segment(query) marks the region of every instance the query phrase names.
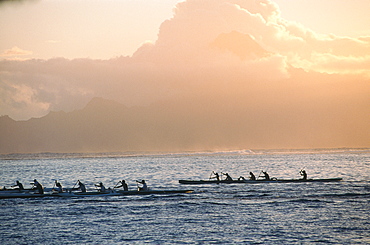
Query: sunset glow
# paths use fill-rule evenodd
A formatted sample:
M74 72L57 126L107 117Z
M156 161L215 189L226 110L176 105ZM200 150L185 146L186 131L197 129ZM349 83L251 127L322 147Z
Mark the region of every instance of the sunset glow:
M173 120L175 127L181 127L178 118L189 119L190 129L213 127L220 135L205 134L205 138L193 140L192 147L206 148L209 141L218 142L219 147L326 147L370 147L370 127L370 2L365 0L299 0L295 1L281 0L196 0L178 1L174 0L102 1L39 1L0 4L0 115L8 115L15 120L26 120L47 115L51 111L61 111L70 112L82 109L94 96L116 101L130 108L134 106L157 106L170 103L172 108L166 108L169 124Z

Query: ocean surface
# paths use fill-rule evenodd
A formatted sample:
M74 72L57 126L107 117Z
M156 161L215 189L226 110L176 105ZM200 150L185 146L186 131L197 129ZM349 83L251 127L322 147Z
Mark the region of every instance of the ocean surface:
M98 154L16 154L0 156L0 186L12 186L17 179L27 187L35 178L45 187L53 187L54 180L58 180L65 187L73 187L79 179L89 188L94 189L94 184L102 182L108 187L113 187L120 179L125 179L131 190L137 189L136 180L146 180L152 190L171 189L193 189L194 193L139 196L123 196L58 198L0 199L0 244L370 244L370 149L335 149L333 150L275 151L240 151L161 154L120 153ZM261 170L267 171L271 177L290 179L299 177L299 169L306 169L309 178L328 178L341 177L344 181L328 183L276 183L197 185L180 185L178 179L208 179L212 171L228 173L235 178L242 176L248 177L250 170L258 176Z

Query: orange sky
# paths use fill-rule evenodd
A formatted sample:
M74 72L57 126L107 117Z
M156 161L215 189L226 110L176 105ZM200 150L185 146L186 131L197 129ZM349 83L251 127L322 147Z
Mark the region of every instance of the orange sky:
M9 58L37 58L48 59L53 57L107 59L122 55L132 55L141 44L147 40L156 41L160 24L173 16L173 10L178 0L144 0L102 1L94 0L90 1L78 0L73 1L53 0L31 0L27 1L17 0L0 3L0 59ZM306 27L318 33L353 37L370 36L370 4L368 0L276 0L280 10L282 18L300 23Z
M363 132L362 137L369 135L370 95L370 50L369 1L319 0L276 1L260 0L187 0L176 5L176 1L105 1L75 1L55 1L42 0L29 3L0 5L0 36L4 37L0 43L3 59L0 63L0 115L7 115L19 121L46 115L50 111L81 109L92 97L101 97L118 101L128 106L145 105L182 98L186 101L207 98L207 103L217 97L226 107L232 98L243 98L247 96L268 96L260 105L241 99L240 105L260 107L264 110L261 117L271 121L265 110L274 114L276 110L282 110L288 118L289 110L296 111L302 104L302 110L315 111L328 126L332 121L324 115L330 115L337 120L335 112L344 106L352 114L351 119L346 118L347 123ZM344 124L335 128L342 131ZM295 118L299 125L301 119Z

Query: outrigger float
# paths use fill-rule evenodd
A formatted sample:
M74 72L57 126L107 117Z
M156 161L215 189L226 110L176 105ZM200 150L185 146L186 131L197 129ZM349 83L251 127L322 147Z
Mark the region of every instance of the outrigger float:
M316 179L280 179L272 178L269 180L262 179L260 180L249 180L245 179L237 180L179 180L180 185L181 184L191 184L195 185L204 184L248 184L269 183L297 183L318 182L337 182L342 180L342 178L336 178Z

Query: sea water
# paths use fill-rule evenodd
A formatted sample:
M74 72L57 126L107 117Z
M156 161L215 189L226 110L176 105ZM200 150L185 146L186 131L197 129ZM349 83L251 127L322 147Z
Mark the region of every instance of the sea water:
M194 193L161 195L58 198L0 199L0 244L370 244L370 153L369 149L357 150L338 149L340 150L280 151L249 151L164 154L113 153L109 154L62 154L2 155L0 160L1 186L11 186L19 179L27 188L34 178L46 187L53 187L54 181L58 180L65 187L73 187L78 179L90 189L94 189L94 184L102 182L108 187L113 187L118 181L125 179L132 191L137 188L136 180L144 179L152 190L177 189L193 189ZM209 179L211 171L228 173L235 178L241 176L248 177L250 171L254 172L257 177L262 170L268 172L271 177L290 179L299 177L299 171L304 168L308 174L308 178L330 178L341 177L344 181L325 183L283 183L184 185L179 184L178 179Z

